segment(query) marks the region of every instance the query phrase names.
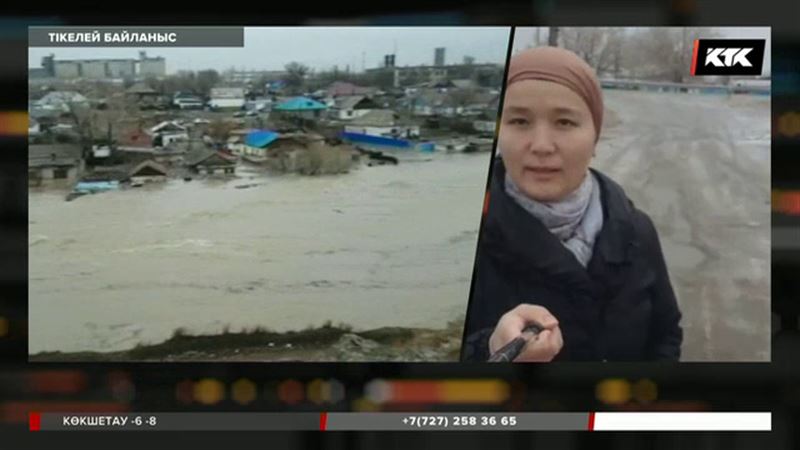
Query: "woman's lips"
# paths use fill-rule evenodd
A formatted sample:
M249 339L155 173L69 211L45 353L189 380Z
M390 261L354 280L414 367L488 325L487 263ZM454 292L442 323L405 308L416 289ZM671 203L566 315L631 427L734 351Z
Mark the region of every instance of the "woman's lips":
M526 173L528 173L534 177L540 179L544 179L551 178L555 176L561 172L561 168L549 167L525 167L524 169Z

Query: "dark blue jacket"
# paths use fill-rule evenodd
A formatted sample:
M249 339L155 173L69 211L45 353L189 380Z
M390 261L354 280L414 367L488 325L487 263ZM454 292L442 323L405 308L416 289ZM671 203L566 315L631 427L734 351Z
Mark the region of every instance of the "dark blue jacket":
M541 222L519 206L504 190L505 169L499 158L494 164L486 211L479 240L472 293L469 304L461 360L484 361L488 358L488 338L501 316L522 302L543 305L558 319L565 344L555 361L634 361L679 359L682 339L681 316L671 284L656 230L650 218L635 207L618 184L592 168L599 181L605 223L596 239L591 260L586 269Z

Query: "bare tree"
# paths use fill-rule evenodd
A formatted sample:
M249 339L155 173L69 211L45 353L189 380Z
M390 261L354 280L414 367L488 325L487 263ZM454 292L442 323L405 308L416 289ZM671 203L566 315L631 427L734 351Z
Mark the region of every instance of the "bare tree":
M286 82L286 87L295 92L299 92L302 88L305 81L305 77L309 72L309 68L301 63L295 62L290 62L284 67L287 73Z
M645 78L656 79L675 82L684 82L689 75L694 41L699 38L715 38L718 34L712 28L698 27L673 27L669 28L661 27L637 29L629 39L637 44L631 47L627 62L634 70L635 76Z
M220 120L214 120L208 126L206 134L211 137L214 141L219 142L224 142L228 137L231 131L237 128L237 124L233 122L226 121Z
M560 28L560 42L563 47L574 52L586 61L599 74L612 73L617 77L622 69L621 65L622 49L624 39L624 30L617 28L596 28Z
M106 102L106 109L100 111L94 110L89 113L89 122L91 126L91 132L95 138L101 138L108 143L112 144L119 139L120 135L128 131L132 128L141 128L141 119L137 120L140 116L136 105L131 98L126 96L122 92L112 94L108 95Z
M67 113L74 123L74 129L78 137L79 143L82 148L82 153L84 157L88 156L90 150L94 140L94 136L88 108L82 105L69 101L67 102L68 112Z
M197 75L195 91L204 95L208 95L211 89L218 84L220 80L220 76L216 70L210 69L212 70L207 70L199 71Z

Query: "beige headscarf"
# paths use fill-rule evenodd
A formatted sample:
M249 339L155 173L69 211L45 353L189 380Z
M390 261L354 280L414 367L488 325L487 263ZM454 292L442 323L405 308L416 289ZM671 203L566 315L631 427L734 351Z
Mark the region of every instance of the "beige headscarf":
M532 79L543 80L558 83L576 92L589 107L596 133L596 142L599 138L603 116L603 101L600 84L594 71L586 62L573 52L562 48L554 47L539 47L524 51L512 57L509 66L507 86L518 81Z

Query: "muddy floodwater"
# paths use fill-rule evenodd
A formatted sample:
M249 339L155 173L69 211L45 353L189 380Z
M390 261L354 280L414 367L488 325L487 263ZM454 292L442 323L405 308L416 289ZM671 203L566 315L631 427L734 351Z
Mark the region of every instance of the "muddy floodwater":
M241 170L233 180L173 180L163 185L90 195L66 202L62 191L32 191L29 196L30 352L57 351L114 351L167 340L179 327L195 335L260 327L277 331L296 330L325 323L346 324L357 330L390 326L440 329L465 315L490 154L435 154L396 166L361 167L342 175L311 177L292 175L274 176Z

